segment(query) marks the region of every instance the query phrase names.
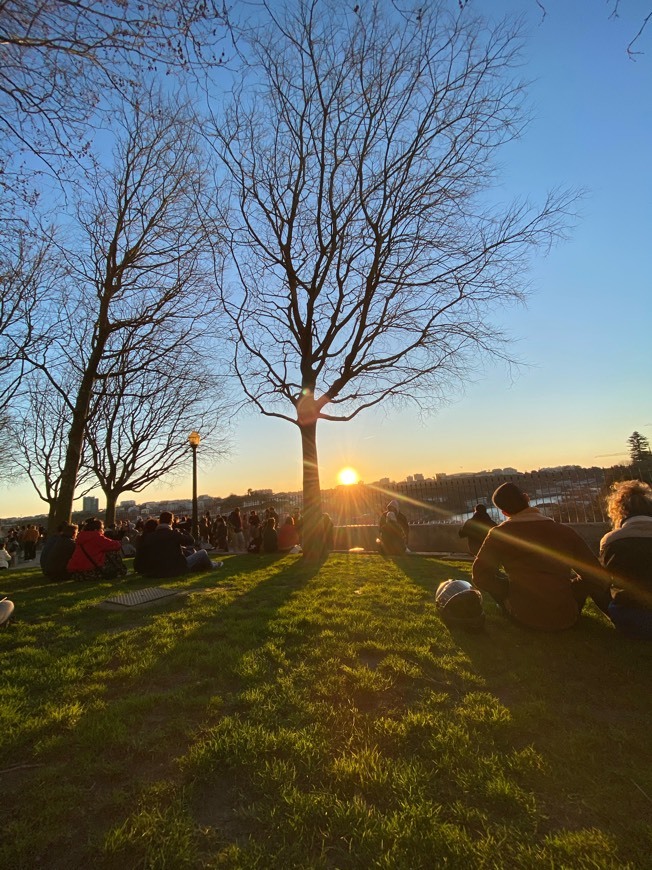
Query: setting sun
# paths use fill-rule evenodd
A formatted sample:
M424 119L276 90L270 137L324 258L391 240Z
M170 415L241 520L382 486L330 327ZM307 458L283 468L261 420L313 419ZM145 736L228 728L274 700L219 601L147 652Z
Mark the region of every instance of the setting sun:
M338 474L338 483L342 485L351 485L356 483L359 481L359 477L358 473L354 469L350 467L346 467L341 470Z

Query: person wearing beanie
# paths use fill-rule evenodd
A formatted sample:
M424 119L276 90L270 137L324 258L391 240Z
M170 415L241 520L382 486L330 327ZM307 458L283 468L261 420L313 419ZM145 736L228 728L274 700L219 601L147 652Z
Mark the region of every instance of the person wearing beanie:
M509 482L497 488L492 497L494 505L502 511L507 520L489 531L473 563L472 580L478 588L489 593L516 622L531 628L550 631L567 629L575 624L587 597L591 596L600 609L606 612L610 599L608 576L586 543L573 529L552 520L530 505L528 495L513 483ZM498 573L501 566L507 574L506 578Z

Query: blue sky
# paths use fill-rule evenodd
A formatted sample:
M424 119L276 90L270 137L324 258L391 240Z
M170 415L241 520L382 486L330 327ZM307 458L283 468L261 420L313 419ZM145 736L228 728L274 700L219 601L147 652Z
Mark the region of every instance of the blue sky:
M451 402L424 421L411 410L386 408L367 412L350 424L320 424L318 435L322 486L331 487L342 466L353 466L365 482L388 476L397 480L415 472L429 474L511 466L523 470L556 464L609 465L627 457L626 439L635 428L652 439L650 296L652 268L652 26L638 43L644 53L634 63L625 52L649 8L644 0L623 3L620 20L609 20L609 5L586 1L543 0L547 11L544 21L535 0L471 0L475 9L495 15L515 9L526 16L529 38L525 48L523 74L532 83L528 91L533 120L524 136L503 151L501 183L495 194L506 199L522 194L539 202L551 187L585 188L580 219L569 240L556 247L546 259L536 259L526 279L533 288L526 307L500 312L499 321L515 339L513 351L525 364L513 378L502 366L489 366L484 376L451 398ZM301 488L300 438L295 426L249 413L236 424L232 458L211 468L201 468L199 492L220 495L263 487L292 490ZM3 516L43 510L28 485L5 492ZM189 497L190 483L184 479L152 486L141 498Z

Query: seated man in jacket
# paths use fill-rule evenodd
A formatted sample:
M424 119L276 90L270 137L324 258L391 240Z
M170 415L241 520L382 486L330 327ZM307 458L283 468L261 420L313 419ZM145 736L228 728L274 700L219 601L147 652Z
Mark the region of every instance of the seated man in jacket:
M173 514L165 510L161 515L156 529L141 539L138 554L138 570L143 575L154 578L167 578L180 576L189 572L199 572L221 567L223 562L212 562L206 551L201 549L185 555L184 549L194 546L194 538L189 534L173 528Z
M513 483L505 483L493 493L493 502L508 519L489 531L473 563L472 576L476 587L492 595L515 621L532 628L551 631L569 628L576 623L588 594L604 612L610 600L608 576L583 539L573 530L546 517L535 508L529 507L529 497ZM506 578L498 575L501 565L507 574ZM572 579L573 570L578 576Z
M67 569L67 565L75 550L75 539L79 528L74 524L62 523L57 533L46 538L40 557L40 565L45 578L56 583L70 579L70 575Z

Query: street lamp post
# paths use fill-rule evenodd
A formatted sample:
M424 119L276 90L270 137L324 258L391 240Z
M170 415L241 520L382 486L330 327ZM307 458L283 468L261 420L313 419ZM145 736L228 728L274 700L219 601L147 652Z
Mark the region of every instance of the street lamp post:
M188 441L191 447L193 456L193 478L192 501L192 521L191 534L196 540L199 534L198 515L197 490L197 449L201 439L198 432L192 431L188 437Z

